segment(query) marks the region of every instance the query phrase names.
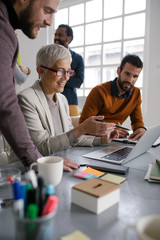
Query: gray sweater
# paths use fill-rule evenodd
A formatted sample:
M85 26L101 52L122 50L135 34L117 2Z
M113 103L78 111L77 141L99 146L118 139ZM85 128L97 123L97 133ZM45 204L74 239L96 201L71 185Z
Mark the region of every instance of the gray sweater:
M11 4L11 0L0 0L0 130L16 154L26 167L28 168L31 163L37 160L41 155L33 144L28 131L24 118L19 106L15 90L14 80L13 76L18 54L19 47L18 46L18 41L14 30L19 29L20 24L19 23L15 12Z

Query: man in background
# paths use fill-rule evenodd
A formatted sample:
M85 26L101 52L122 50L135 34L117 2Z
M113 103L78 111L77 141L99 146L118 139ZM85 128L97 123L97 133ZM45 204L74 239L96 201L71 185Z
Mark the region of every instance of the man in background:
M126 120L128 116L130 116L133 133L128 138L134 140L139 140L146 130L144 126L141 109L141 98L140 89L134 86L136 82L143 67L143 64L141 60L138 56L129 54L125 56L122 60L120 65L117 69L118 76L112 81L106 82L99 85L93 88L89 94L87 98L84 106L82 112L79 123L82 123L86 119L92 116L105 115L104 121L109 122L113 122L117 124L121 124ZM128 131L122 129L118 129L120 137L125 137L129 134Z
M68 47L72 57L71 69L74 70L74 74L68 81L65 86L63 93L66 97L68 101L69 106L70 116L78 116L79 114L78 104L78 100L76 88L80 88L81 84L83 83L84 77L84 63L83 59L80 55L73 51L69 48L69 44L72 42L73 38L73 31L71 27L67 25L63 24L62 24L60 25L59 25L55 33L54 43L62 45L67 48Z

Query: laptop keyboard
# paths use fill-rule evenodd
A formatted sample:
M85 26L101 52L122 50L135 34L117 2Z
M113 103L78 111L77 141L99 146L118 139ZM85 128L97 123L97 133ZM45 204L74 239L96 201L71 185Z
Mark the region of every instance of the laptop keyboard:
M111 153L102 157L104 159L112 160L116 161L120 161L126 158L130 152L133 148L127 147L125 147L121 149Z

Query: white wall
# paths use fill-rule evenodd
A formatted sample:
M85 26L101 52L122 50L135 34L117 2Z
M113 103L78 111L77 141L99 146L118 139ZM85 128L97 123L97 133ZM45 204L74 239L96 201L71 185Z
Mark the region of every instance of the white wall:
M160 124L160 30L159 26L160 20L160 1L158 0L147 0L148 6L147 23L147 27L146 31L147 35L146 44L146 50L144 58L144 90L143 105L144 119L147 127L148 126Z
M144 83L143 100L142 98L143 104L143 113L144 121L146 126L150 126L160 124L160 30L159 26L160 20L160 0L147 0L147 14L146 19L147 23L146 34L145 50L144 63ZM21 60L22 64L31 68L32 73L31 73L25 86L26 87L30 86L38 77L36 70L36 54L40 48L42 46L53 42L52 35L53 31L52 27L45 29L41 30L38 38L34 40L29 39L22 33L20 31L18 36L20 45L21 55Z
M31 69L31 73L28 78L26 82L26 83L23 84L24 89L25 88L30 86L38 79L38 75L36 71L36 55L39 49L43 46L47 44L48 40L48 33L47 29L41 29L38 38L34 39L35 40L30 39L23 34L23 32L19 31L18 32L19 46L21 54L21 65L23 65L30 68Z

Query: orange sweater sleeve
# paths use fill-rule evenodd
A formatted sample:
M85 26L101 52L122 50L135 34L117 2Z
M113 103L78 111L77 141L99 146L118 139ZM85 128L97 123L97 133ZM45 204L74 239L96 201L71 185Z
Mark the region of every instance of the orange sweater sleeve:
M137 105L136 106L130 115L132 129L133 131L137 129L138 128L143 126L144 128L143 116L142 118L141 103L141 99L140 90L138 94L137 93L137 98L134 100L137 101Z

